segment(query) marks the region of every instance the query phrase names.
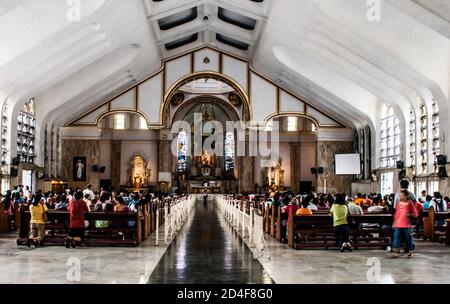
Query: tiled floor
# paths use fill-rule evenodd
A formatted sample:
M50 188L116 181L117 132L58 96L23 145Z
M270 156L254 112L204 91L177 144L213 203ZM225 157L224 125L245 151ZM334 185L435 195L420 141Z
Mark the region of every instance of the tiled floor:
M180 284L185 283L192 284L203 283L216 284L239 283L274 283L258 261L254 259L251 252L238 235L230 230L214 203L211 201L206 204L202 202L197 203L192 220L170 246L150 278L149 283L167 283Z

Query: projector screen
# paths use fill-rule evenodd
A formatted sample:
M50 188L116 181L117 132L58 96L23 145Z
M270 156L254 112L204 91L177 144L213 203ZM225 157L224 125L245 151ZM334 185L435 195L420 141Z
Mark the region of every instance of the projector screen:
M338 175L357 175L361 174L360 159L360 154L336 154L335 157L335 174Z

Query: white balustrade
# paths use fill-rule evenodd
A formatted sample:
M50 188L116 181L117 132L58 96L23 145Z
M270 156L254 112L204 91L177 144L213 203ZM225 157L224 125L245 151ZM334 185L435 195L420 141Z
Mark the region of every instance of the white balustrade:
M216 202L224 217L241 236L243 238L248 238L249 246L256 258L266 257L270 260L270 254L264 237L263 224L263 218L258 209L253 208L252 202L247 215L247 202L242 202L242 210L240 209L241 201L233 199L233 197L229 195L224 196L222 195L216 195L215 198Z
M176 234L182 227L185 222L190 218L191 211L194 205L195 205L196 197L192 195L181 198L167 199L164 204L164 244L167 245L172 241ZM161 208L156 211L156 245L159 245L159 234L160 220L160 212Z

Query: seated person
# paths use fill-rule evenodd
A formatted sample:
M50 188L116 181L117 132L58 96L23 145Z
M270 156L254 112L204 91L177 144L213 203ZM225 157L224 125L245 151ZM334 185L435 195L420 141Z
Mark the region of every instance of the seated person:
M429 210L432 199L431 195L426 195L426 196L423 203L422 204L423 208L428 211Z
M121 213L126 213L130 212L130 210L128 206L128 204L125 200L123 196L121 196L117 197L117 199L118 204L114 207L114 212Z
M66 195L62 195L60 196L60 200L59 202L55 204L55 210L64 211L68 211L69 201Z
M352 198L349 198L347 201L348 210L350 215L363 215L364 213L362 209L359 205L354 202Z
M450 209L450 199L447 195L445 198L444 196L444 201L447 205L447 209Z
M381 201L379 197L377 195L373 200L372 206L371 206L367 209L368 213L384 213L385 209L382 205L381 207Z
M440 213L448 211L447 210L447 205L443 199L442 200L442 196L439 192L435 192L434 194L434 198L431 202L430 204L430 208L433 207L435 211L436 212ZM442 226L440 227L446 226L447 221L445 220L436 220L435 222L435 226Z
M308 208L309 204L308 200L304 199L301 205L301 206L303 206L296 211L296 216L312 216L313 214L312 210Z

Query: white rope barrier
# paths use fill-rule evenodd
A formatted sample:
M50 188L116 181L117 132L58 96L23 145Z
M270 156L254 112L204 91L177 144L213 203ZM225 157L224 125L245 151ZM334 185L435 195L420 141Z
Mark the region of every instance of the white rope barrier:
M248 209L248 202L242 202L242 211L241 208L241 201L232 199L232 196L226 196L216 195L215 198L216 202L224 217L241 236L243 238L248 238L249 246L256 258L266 257L270 260L270 253L264 237L263 224L263 217L259 214L259 210L253 207L252 203Z
M159 245L159 229L161 220L160 216L161 210L164 210L164 244L168 245L176 235L177 232L181 229L183 225L190 217L191 211L195 203L196 198L193 196L187 196L187 197L171 199L166 199L164 203L164 207L157 209L156 214L156 245Z

